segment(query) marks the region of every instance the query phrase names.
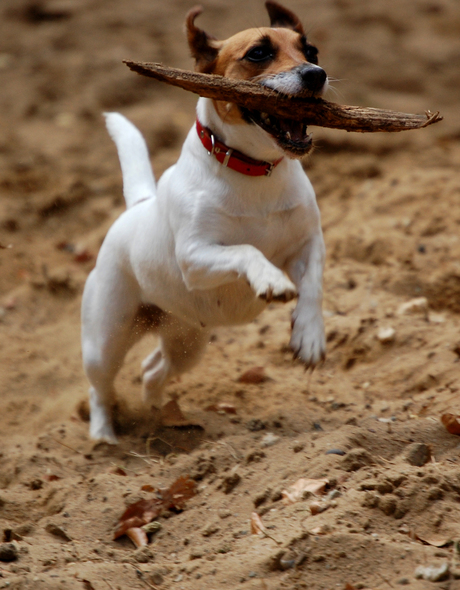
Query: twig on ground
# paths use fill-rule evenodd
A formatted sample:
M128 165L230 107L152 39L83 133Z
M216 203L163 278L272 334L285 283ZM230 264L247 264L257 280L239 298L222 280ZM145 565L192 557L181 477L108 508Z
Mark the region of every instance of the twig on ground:
M125 453L128 455L136 458L141 459L145 462L150 465L152 463L158 463L160 459L153 458L153 456L149 455L142 455L134 451L130 451L129 453Z
M74 452L78 454L85 455L85 453L70 446L52 437L49 438L58 444L59 444Z
M278 545L281 545L282 543L283 542L279 541L271 535L270 534L265 531L267 530L261 529L262 534L272 540Z

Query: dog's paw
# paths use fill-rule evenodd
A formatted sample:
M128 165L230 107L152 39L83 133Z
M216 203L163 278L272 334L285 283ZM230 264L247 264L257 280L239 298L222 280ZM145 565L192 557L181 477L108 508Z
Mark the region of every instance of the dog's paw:
M117 445L119 442L116 436L111 424L93 424L93 421L91 421L90 430L90 435L91 439L101 442L105 442L111 445Z
M292 324L293 328L291 339L289 344L294 354L294 359L298 359L304 364L306 369L313 369L319 364L325 361L326 353L326 343L323 320L321 315L310 317L309 322L307 319L298 316L293 318Z
M101 402L94 388L90 388L90 438L94 440L114 445L118 444L118 440L114 432L112 419L113 415L113 408L102 403Z
M297 296L297 291L295 286L284 273L274 267L273 271L265 273L250 283L257 297L267 302L268 303L273 301L282 302L289 302Z

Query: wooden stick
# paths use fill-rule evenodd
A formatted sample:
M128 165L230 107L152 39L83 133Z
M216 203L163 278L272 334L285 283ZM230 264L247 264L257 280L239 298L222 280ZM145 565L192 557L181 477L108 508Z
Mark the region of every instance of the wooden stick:
M139 62L124 60L125 64L132 70L142 75L177 86L205 97L236 103L249 109L265 112L274 116L302 121L307 124L358 132L395 132L426 127L443 119L439 112L433 113L427 112L423 115L401 113L388 110L335 104L318 98L302 97L290 97L254 82L229 79L218 75L205 74L167 67L157 63Z

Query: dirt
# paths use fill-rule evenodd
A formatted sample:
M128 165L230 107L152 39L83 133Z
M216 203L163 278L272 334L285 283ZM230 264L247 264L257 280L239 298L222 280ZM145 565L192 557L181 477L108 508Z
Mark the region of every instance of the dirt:
M192 68L182 29L189 2L145 0L3 0L0 7L0 360L0 588L92 590L230 588L276 589L389 588L460 588L460 438L447 432L439 417L444 413L460 414L460 117L460 6L456 0L290 1L289 6L306 22L310 40L320 47L320 62L334 81L327 97L338 102L413 112L442 111L444 121L427 130L370 136L314 128L316 152L303 163L317 192L328 251L323 296L329 354L324 365L310 374L293 361L288 349L290 305L273 305L252 325L215 331L202 365L168 386L167 398L177 401L189 424L153 432L140 399L140 362L155 344L147 339L131 351L117 381L119 447L89 441L86 406L87 384L80 364L79 311L82 289L108 227L124 208L118 159L100 113L118 109L140 127L148 142L157 178L176 158L194 117L195 96L133 74L120 60L159 61L174 67ZM181 511L167 510L158 520L162 527L138 550L126 536L114 541L113 532L125 507L188 474L196 483L196 494ZM221 39L248 26L267 23L262 3L207 1L199 24ZM322 495L305 494L287 506L281 493L302 478L329 480ZM261 517L266 533L251 534L251 513ZM422 298L402 314L401 305ZM254 383L240 377L251 369Z

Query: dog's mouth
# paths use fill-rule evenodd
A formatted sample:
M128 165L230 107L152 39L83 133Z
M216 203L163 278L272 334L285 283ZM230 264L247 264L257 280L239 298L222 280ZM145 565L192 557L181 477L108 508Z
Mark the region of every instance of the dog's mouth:
M262 112L255 111L244 108L243 113L244 117L249 121L257 125L272 136L279 147L293 157L299 158L309 153L313 147L312 134L307 132L307 126L305 123L291 119L281 118Z

